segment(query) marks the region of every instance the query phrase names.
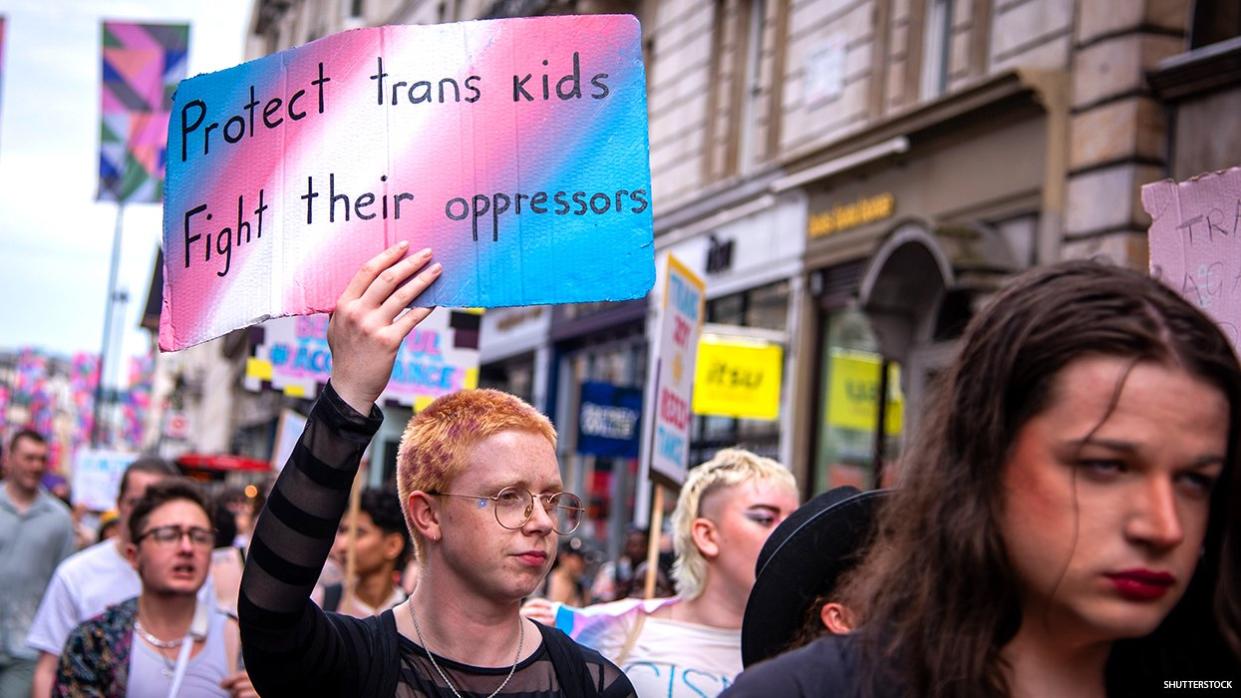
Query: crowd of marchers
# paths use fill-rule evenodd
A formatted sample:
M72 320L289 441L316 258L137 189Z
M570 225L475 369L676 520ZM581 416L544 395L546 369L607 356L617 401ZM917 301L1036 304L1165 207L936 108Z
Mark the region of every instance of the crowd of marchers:
M689 471L664 534L672 549L660 557L642 530L631 530L619 558L596 568L578 530L584 503L563 487L552 422L519 398L493 390L466 390L437 399L409 420L398 451L395 488L365 490L351 507L351 491L365 451L384 418L377 406L402 339L432 310L409 306L443 271L426 249L412 254L403 242L366 263L341 295L328 327L333 373L253 526L210 498L161 459L139 459L123 475L112 536L80 551L70 511L41 486L48 446L34 431L17 432L5 448L0 518L0 696L641 696L1125 696L1153 694L1170 681L1232 682L1241 679L1241 364L1217 325L1175 293L1142 273L1093 262L1065 262L1018 276L975 316L919 421L891 490L833 489L804 502L788 467L739 448L724 449Z

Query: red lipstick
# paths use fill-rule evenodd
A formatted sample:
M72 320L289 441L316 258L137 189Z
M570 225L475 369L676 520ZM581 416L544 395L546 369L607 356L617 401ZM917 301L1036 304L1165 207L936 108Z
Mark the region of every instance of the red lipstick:
M1124 598L1135 601L1151 601L1159 599L1168 592L1177 579L1167 572L1159 572L1143 569L1130 569L1105 575L1112 583L1117 592Z

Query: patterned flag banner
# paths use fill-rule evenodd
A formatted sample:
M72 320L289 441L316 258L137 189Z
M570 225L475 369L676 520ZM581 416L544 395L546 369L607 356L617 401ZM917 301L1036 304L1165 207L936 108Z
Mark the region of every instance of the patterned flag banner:
M159 342L163 350L179 350L272 317L328 312L363 262L395 242L408 240L411 253L429 246L445 271L417 302L441 307L491 307L643 298L655 279L644 71L640 27L632 16L587 15L504 19L429 26L395 26L348 31L216 73L194 77L179 85L172 113L164 217L164 290Z
M167 129L173 93L185 75L189 33L189 26L184 24L141 24L125 22L104 22L102 29L102 64L99 199L124 202L157 203L162 201Z
M51 355L39 349L27 347L10 354L0 353L0 434L10 434L15 428L32 427L48 438L52 445L51 462L53 473L70 465L77 450L87 444L93 427L92 414L94 402L94 390L99 376L97 355L80 353L67 358Z

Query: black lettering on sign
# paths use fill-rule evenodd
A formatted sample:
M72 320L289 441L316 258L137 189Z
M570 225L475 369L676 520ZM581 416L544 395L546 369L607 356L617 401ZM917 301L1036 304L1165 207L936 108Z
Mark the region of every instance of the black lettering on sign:
M245 195L238 195L235 226L221 228L214 232L201 230L201 226L194 223L195 217L201 216L207 223L213 219L213 214L209 212L206 203L187 210L183 218L184 268L189 269L196 261L195 242L203 245L202 262L210 262L213 250L217 257L223 257L223 264L214 272L221 278L226 276L231 269L231 258L233 249L262 238L264 216L269 207L265 201L265 191L261 188L258 193L258 204L251 214L246 208Z
M204 157L210 154L213 131L221 131L225 143L231 145L255 136L259 131L256 125L255 112L259 105L263 103L261 125L266 130L277 128L285 122L285 116L274 117L283 111L290 121L297 121L307 117L308 112L298 107L298 101L307 94L307 88L298 89L286 100L279 96L272 96L264 102L259 100L254 84L247 89L248 100L242 105L240 112L228 114L224 121L215 120L205 123L210 107L203 99L188 100L181 108L179 122L181 161L187 162L191 138L197 139L201 135L201 152ZM327 76L324 62L318 62L317 77L309 81L312 91L317 94L317 114L323 114L326 107L326 84L333 79Z
M583 95L582 86L582 71L580 53L574 51L570 58L572 67L568 73L556 76L545 72L538 76L537 84L541 86L541 96L544 101L549 101L554 97L562 101L581 99ZM527 85L536 78L533 72L523 75L513 75L513 102L534 102L537 96L531 92ZM593 88L590 96L594 99L605 99L611 92L605 81L610 74L601 72L592 76L589 81ZM541 65L548 67L550 62L544 58Z
M1194 241L1194 224L1201 223L1204 217L1200 215L1193 218L1186 220L1176 227L1186 231L1188 238L1187 243L1192 245Z
M345 191L338 192L334 173L328 173L328 223L336 223L338 211L343 222L349 222L351 216L366 221L378 218L382 220L399 220L401 216L401 201L414 201L415 195L409 192L399 192L391 196L387 193L377 194L368 190L352 195ZM307 193L298 197L306 203L306 225L313 225L317 206L316 200L322 193L315 188L313 176L307 176ZM371 207L378 201L380 210L377 214ZM382 175L379 179L382 184L387 181L387 175Z
M530 194L526 192L479 194L449 198L443 206L446 219L456 222L470 219L471 239L476 242L489 234L492 242L499 242L501 221L507 216L538 215L550 214L560 216L572 214L578 216L633 213L641 215L648 207L645 190L619 189L605 192L559 191L552 193L541 191ZM549 208L549 202L555 205Z

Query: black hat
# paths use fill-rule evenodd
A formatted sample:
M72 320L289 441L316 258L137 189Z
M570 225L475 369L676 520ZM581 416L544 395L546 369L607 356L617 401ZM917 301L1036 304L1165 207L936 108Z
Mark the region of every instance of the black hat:
M868 539L879 503L890 492L885 490L861 491L846 485L819 495L797 509L774 530L762 548L756 564L756 581L750 594L744 616L741 641L743 664L747 667L777 654L785 648L803 624L807 610L817 596L835 587L842 574L853 567L860 559L858 554Z

